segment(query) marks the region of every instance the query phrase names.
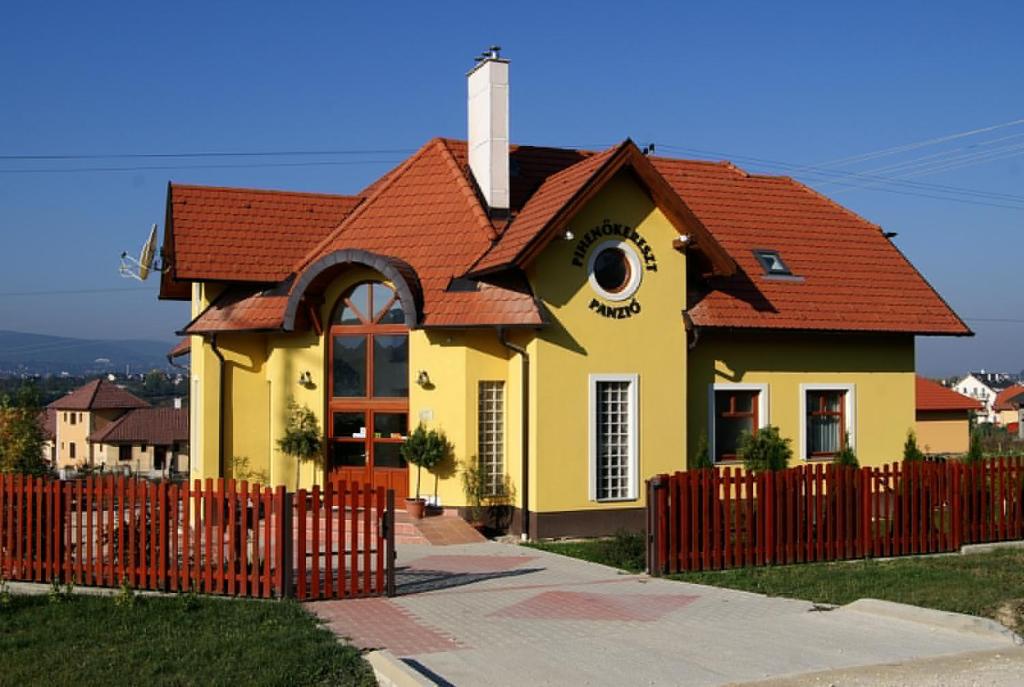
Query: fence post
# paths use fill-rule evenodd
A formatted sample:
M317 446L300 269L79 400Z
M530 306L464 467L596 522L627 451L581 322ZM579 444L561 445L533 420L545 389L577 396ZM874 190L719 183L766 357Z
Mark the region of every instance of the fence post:
M385 592L387 597L394 597L396 593L395 569L397 556L395 548L395 493L393 489L387 489L386 508L384 516L385 536L385 542L386 588ZM344 588L344 542L342 536L339 548L339 572L340 578L339 587Z
M647 543L647 573L652 576L660 576L662 572L662 562L658 554L660 542L657 541L657 535L659 522L658 501L658 490L664 487L664 475L656 475L647 481Z
M277 591L280 598L294 598L295 594L293 575L294 561L293 553L294 549L293 516L294 492L284 491L283 497L279 502L282 506L278 525L281 529L280 541L281 547L279 554L279 563L281 567L281 588Z

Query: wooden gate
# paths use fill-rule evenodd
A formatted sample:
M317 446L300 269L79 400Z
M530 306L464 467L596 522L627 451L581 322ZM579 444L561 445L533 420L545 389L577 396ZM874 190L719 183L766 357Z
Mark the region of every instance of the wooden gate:
M109 475L68 481L3 474L0 478L0 578L10 580L168 591L180 591L248 597L297 596L300 600L394 594L394 492L358 483L335 483L296 492L222 479L176 484Z

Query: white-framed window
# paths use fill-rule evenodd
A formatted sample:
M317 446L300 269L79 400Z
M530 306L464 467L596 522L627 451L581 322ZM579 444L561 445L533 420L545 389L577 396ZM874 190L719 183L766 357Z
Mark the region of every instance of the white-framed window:
M589 429L590 499L596 501L613 501L634 500L638 498L638 374L590 374L589 379Z
M828 460L844 447L848 438L851 447L856 447L856 403L855 384L815 384L800 384L800 457L804 460Z
M504 412L505 404L504 394L505 388L503 381L478 381L478 460L487 495L498 496L503 495L505 484L505 469L504 452L505 430Z
M711 383L708 389L708 441L709 457L715 462L726 462L737 459L736 451L743 432L750 433L769 424L769 388L767 384L759 383Z

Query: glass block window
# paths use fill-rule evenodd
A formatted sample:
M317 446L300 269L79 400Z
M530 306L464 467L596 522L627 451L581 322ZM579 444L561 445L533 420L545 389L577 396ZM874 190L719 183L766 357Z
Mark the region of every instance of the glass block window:
M488 494L494 496L503 495L505 470L504 461L504 381L480 381L478 387L478 457L481 471Z
M593 391L595 442L595 495L598 500L625 499L634 498L633 477L634 415L632 387L633 382L626 380L599 380L595 381Z

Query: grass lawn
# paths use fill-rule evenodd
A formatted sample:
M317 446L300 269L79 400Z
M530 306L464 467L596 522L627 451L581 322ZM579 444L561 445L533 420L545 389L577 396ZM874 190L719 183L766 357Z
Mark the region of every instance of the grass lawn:
M11 596L0 603L0 685L69 685L92 684L115 685L374 685L373 672L356 649L340 644L295 602L223 600L194 597L133 597L133 603L116 603L116 597L83 595L62 596L56 601L44 596Z
M908 558L883 561L867 560L737 569L725 571L678 574L668 578L689 582L840 605L862 598L876 598L943 610L995 618L1022 631L1024 624L1024 549L1004 549L985 554ZM643 567L643 537L620 535L610 539L567 542L544 542L533 545L537 548L608 565L636 573Z

